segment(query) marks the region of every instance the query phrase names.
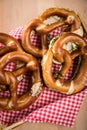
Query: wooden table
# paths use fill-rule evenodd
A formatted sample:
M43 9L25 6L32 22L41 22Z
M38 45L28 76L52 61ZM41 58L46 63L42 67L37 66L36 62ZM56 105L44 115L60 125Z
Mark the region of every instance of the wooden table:
M70 9L76 11L77 13L79 12L83 17L86 23L87 23L87 0L36 0L38 1L34 0L0 0L0 33L1 31L4 32L9 32L10 30L15 28L19 26L25 25L27 22L36 17L44 10L47 8L52 7L62 7Z
M7 33L12 29L13 29L19 26L25 25L27 22L36 17L44 10L47 8L52 7L61 7L68 8L74 10L78 13L79 12L84 19L84 20L87 24L87 0L36 0L38 1L34 0L0 0L0 32L4 32ZM46 123L25 123L21 125L14 129L15 130L48 130L48 129L53 130L87 130L87 99L85 98L83 105L82 105L79 113L77 117L77 119L74 128L69 128L52 124Z

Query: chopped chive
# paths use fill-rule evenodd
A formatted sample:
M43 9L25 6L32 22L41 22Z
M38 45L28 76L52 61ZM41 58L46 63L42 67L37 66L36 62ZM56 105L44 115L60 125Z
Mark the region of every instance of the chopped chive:
M54 74L54 78L57 79L59 77L57 76L63 77L62 73L60 71Z

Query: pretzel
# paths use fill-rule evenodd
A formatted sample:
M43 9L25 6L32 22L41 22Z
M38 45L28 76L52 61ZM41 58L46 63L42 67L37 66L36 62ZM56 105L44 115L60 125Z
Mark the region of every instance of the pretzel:
M38 48L33 45L32 46L31 38L31 34L32 30L33 30L38 26L43 23L42 22L42 21L39 20L39 19L35 19L31 21L25 26L25 27L23 31L22 40L22 45L26 52L33 54L34 56L41 57L43 54L43 52L41 48ZM40 35L41 37L41 44L43 44L43 50L45 48L44 37L44 35Z
M0 55L1 57L6 54L13 51L22 51L23 50L22 47L21 47L19 42L13 37L5 33L0 33L0 43L2 43L2 47L0 49ZM0 91L2 91L7 90L6 86L2 85L0 85ZM21 64L19 63L18 63L16 64Z
M71 32L76 30L80 28L81 23L79 18L75 12L73 11L67 10L69 9L59 8L49 8L45 10L39 17L40 20L43 21L44 21L48 18L53 16L57 16L60 17L60 20L56 22L49 25L47 25L44 23L41 27L40 25L37 29L38 32L43 33L47 33L54 29L58 27L60 27L64 25L70 25L71 26L70 30Z
M46 54L43 56L42 65L43 78L46 85L51 88L55 89L60 92L66 94L73 94L82 90L86 86L87 82L87 45L83 38L75 34L71 33L64 33L55 41L53 45L50 45L50 46ZM72 63L72 59L74 60L77 56L80 57L80 62L79 67L77 72L72 79L69 80L65 82L64 79L65 74L66 74L70 67ZM53 74L52 71L52 66L53 58L54 58L58 61L62 63L63 65L61 69L58 74L57 79L55 79ZM77 49L72 52L67 51L64 47L65 44L69 42L73 42L78 45L78 49Z
M3 48L0 48L0 56L4 56L2 55L9 53L7 52L16 51L21 51L22 49L19 43L16 39L9 35L4 33L0 33L0 43L4 44Z
M37 57L42 57L47 50L48 49L48 45L46 40L46 36L49 32L58 27L60 27L64 25L72 26L71 27L70 32L71 30L71 32L76 30L80 28L80 23L81 25L79 17L72 11L67 10L62 8L50 8L48 9L42 13L39 17L29 22L24 28L22 38L22 45L25 51L32 54L33 55ZM34 30L40 35L42 48L38 48L33 45L32 46L31 38L31 34L32 30ZM63 18L63 20L62 21L58 21L53 23L49 25L47 25L44 21L48 18L52 16L55 16L56 15Z
M25 108L29 106L36 101L36 100L42 91L43 88L41 79L40 74L39 64L38 63L36 59L31 55L21 51L20 52L18 51L13 51L15 52L11 52L4 56L0 59L0 84L5 85L9 85L9 86L10 97L8 98L0 98L0 108L7 110L20 110ZM27 72L30 72L29 71L33 73L31 77L32 79L32 86L30 86L29 90L24 94L22 96L18 97L17 92L17 87L21 79L19 78L24 76L23 75ZM16 71L11 72L5 71L4 68L7 64L13 61L14 61L17 60L21 61L25 63L25 66L24 66L20 68L14 70Z

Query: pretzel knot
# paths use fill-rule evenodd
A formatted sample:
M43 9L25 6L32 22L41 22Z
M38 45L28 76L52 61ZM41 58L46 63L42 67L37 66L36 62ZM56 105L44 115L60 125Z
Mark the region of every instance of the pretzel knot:
M2 109L9 110L20 110L27 107L33 103L34 103L34 102L38 97L42 91L43 90L42 85L42 83L40 75L39 65L37 61L33 56L21 51L22 52L16 51L14 52L8 53L7 55L3 56L0 60L0 84L4 85L8 85L9 87L10 97L8 98L0 98L0 106ZM28 71L32 72L32 82L31 82L32 84L28 91L24 94L22 96L18 97L17 92L17 87L19 83L23 78L23 76L26 72L30 72ZM24 64L25 65L16 69L12 72L7 72L9 71L4 70L4 67L9 63L13 61L22 61Z
M53 43L50 46L47 52L43 57L42 65L43 77L45 84L49 87L57 90L63 93L68 94L72 94L80 91L86 86L87 82L87 44L83 39L83 38L75 34L71 33L64 33ZM72 60L76 58L77 57L79 57L79 63L76 71L71 79L67 81L64 81L64 77L65 75L68 71L72 64ZM52 72L52 67L53 59L54 59L62 64L61 68L55 77ZM71 43L71 47L70 45Z
M70 30L68 31L72 32L79 29L81 24L80 21L79 17L72 11L67 10L62 8L50 8L48 9L42 13L39 17L29 22L25 27L23 31L22 41L22 45L25 51L34 55L34 56L41 57L42 57L48 48L47 39L47 34L56 28L66 26L70 28ZM42 48L38 48L33 45L31 41L31 34L32 30L33 30L39 34L41 39L41 44ZM58 18L56 22L50 24L46 24L45 22L48 18L53 17L55 16L58 16Z
M0 33L0 44L1 42L3 47L1 48L0 49L0 56L4 56L2 55L9 53L7 52L18 51L22 51L22 49L19 43L16 39L9 35L4 33Z

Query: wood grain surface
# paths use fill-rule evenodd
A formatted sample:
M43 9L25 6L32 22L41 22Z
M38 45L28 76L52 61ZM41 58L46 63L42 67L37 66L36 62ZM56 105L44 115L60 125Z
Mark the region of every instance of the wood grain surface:
M14 29L20 26L25 25L29 21L34 18L38 16L41 12L47 8L52 7L62 7L74 10L75 11L78 13L79 12L84 19L84 20L87 25L87 0L0 0L0 32L4 32L7 33L12 29ZM25 123L14 129L15 130L50 130L48 129L53 130L87 130L87 98L85 98L84 103L82 105L76 120L76 122L73 128L68 128L63 126L53 125L55 124L43 123Z

